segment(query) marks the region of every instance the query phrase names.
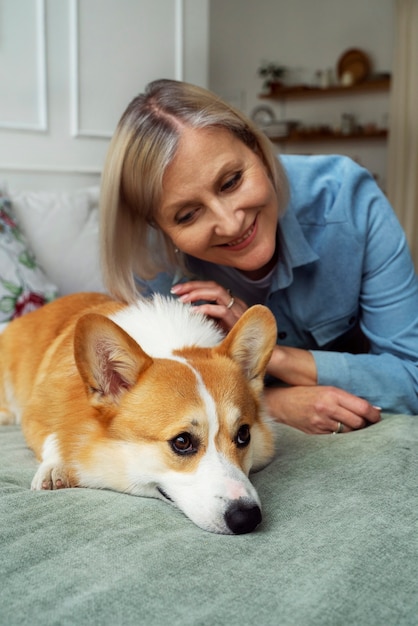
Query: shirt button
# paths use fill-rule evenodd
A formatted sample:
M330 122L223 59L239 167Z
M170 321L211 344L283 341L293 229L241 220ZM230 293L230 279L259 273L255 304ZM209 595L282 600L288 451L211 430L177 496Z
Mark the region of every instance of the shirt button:
M286 338L287 337L287 333L284 331L282 331L278 333L278 339L282 340Z

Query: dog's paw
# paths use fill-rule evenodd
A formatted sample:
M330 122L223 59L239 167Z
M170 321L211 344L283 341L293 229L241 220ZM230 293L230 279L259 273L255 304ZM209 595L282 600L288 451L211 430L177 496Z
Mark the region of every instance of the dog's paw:
M16 423L16 417L14 413L8 409L1 406L0 411L0 425L11 425Z
M31 490L56 490L66 488L77 487L77 483L74 479L70 471L69 471L63 466L52 466L48 464L42 463L38 469L32 481L31 486Z

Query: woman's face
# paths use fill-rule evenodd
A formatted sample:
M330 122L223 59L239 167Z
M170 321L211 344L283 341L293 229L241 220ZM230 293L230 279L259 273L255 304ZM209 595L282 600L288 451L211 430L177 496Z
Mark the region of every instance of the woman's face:
M176 155L166 170L163 179L163 190L160 207L155 219L157 224L168 236L179 250L199 259L236 268L252 278L260 278L268 272L275 260L276 233L278 214L278 203L276 193L265 166L261 158L227 130L217 128L197 129L185 128L182 133Z

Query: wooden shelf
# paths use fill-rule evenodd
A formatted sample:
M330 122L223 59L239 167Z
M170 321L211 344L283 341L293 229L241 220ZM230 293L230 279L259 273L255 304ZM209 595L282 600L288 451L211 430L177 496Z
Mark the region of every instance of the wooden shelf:
M331 142L367 141L372 140L386 139L388 135L388 130L377 130L373 132L358 132L345 135L341 133L324 132L296 131L287 136L283 136L279 137L269 136L270 141L274 143L281 143L296 144L298 143Z
M340 96L358 95L363 93L367 93L383 91L388 91L390 88L390 78L382 78L365 81L347 87L341 86L332 86L327 88L311 87L304 85L289 87L279 87L272 90L270 94L261 94L258 98L265 99L273 99L277 100L292 99L296 100Z

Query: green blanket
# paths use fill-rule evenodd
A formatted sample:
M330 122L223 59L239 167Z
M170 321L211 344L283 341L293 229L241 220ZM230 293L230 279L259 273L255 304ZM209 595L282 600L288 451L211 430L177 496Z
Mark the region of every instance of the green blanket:
M264 522L254 534L236 536L220 536L202 531L176 509L160 501L104 491L78 489L49 492L30 492L29 487L36 464L17 427L0 427L0 626L30 625L113 626L147 625L255 626L389 626L418 624L418 417L386 416L380 424L346 435L308 436L285 426L278 426L277 457L270 466L251 477L263 502Z

